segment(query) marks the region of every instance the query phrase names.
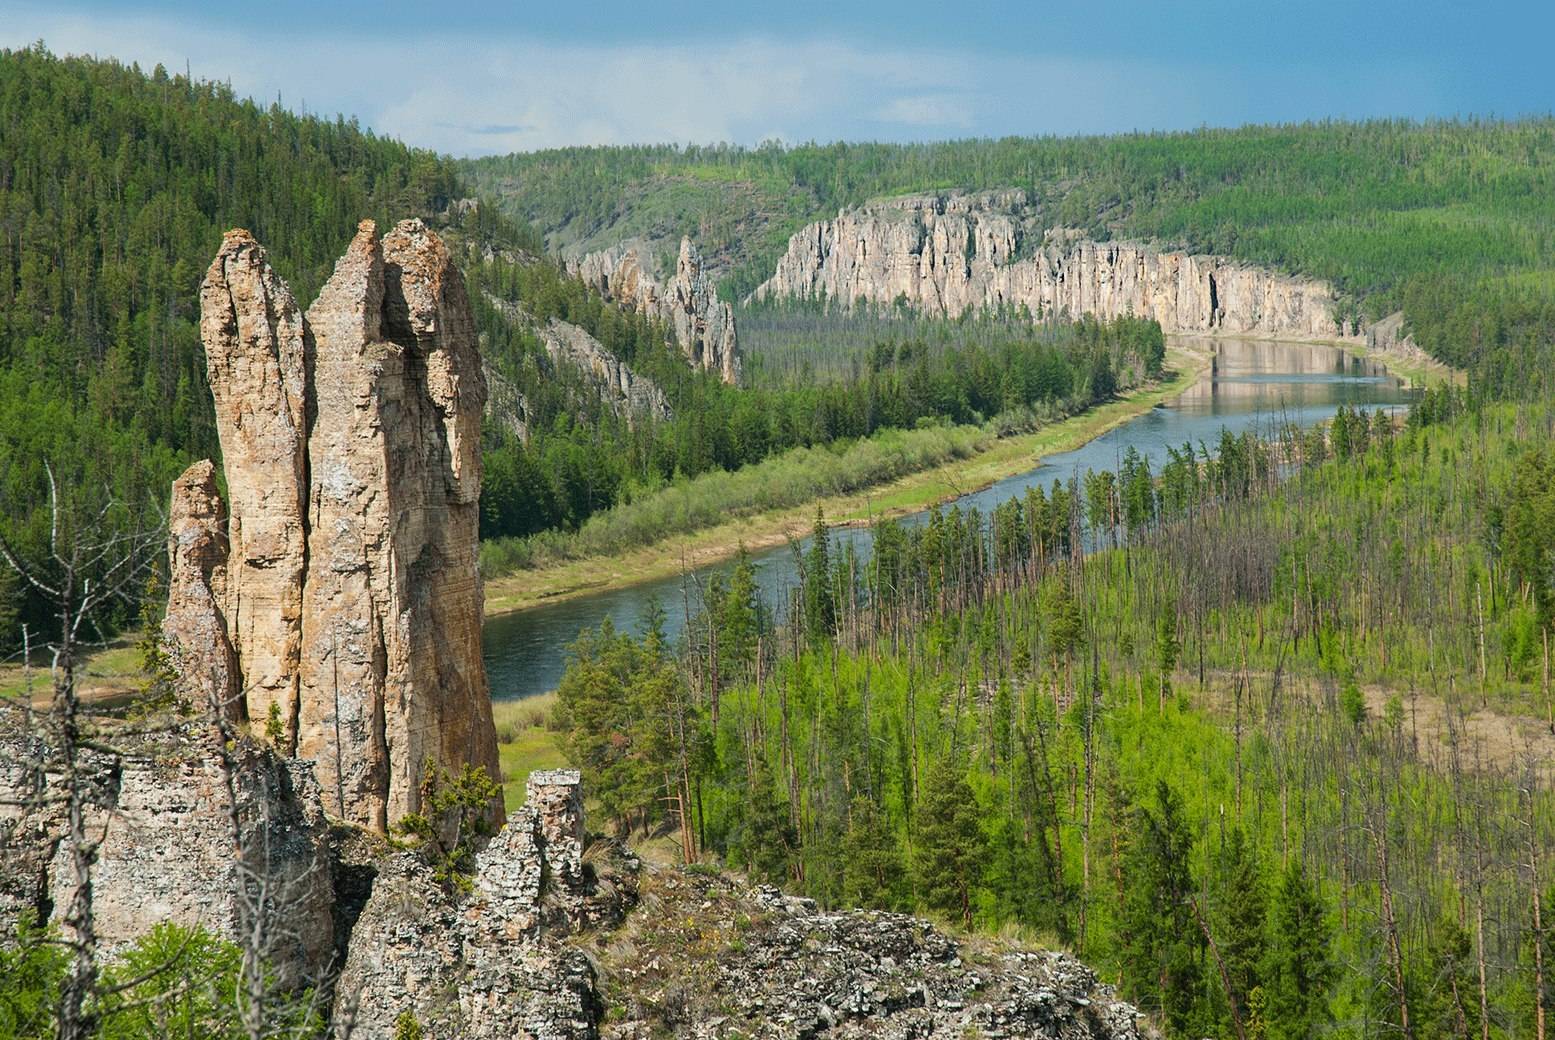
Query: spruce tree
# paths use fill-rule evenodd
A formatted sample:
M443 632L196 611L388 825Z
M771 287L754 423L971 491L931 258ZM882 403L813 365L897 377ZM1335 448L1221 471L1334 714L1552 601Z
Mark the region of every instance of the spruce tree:
M979 826L979 811L975 797L964 776L947 758L938 762L931 771L918 809L916 843L913 859L914 879L918 900L925 908L951 916L967 927L971 925L973 893L979 882L985 858L984 838Z
M842 840L842 901L844 905L885 909L900 909L905 871L897 838L874 800L859 794L850 804L848 825Z
M1233 828L1216 858L1217 894L1221 905L1216 938L1240 1016L1247 1020L1251 993L1260 986L1267 954L1267 922L1268 900L1256 855L1240 828Z
M1179 798L1163 779L1156 788L1158 812L1142 807L1136 810L1134 829L1124 853L1123 876L1127 881L1120 923L1124 985L1134 1002L1161 1013L1174 1036L1199 1032L1204 1024L1203 935L1189 902L1195 890L1190 868L1192 840L1182 819Z
M1320 898L1297 859L1291 860L1284 872L1274 898L1268 955L1264 973L1267 1033L1271 1040L1311 1040L1332 1017L1327 993L1337 978L1337 968L1330 955L1330 933Z

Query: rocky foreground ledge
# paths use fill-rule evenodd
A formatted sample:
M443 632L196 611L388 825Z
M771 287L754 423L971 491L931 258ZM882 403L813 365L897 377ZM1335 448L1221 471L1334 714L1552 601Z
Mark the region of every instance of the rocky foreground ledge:
M243 835L236 847L249 869L277 874L293 907L269 951L286 978L333 991L333 1036L391 1040L410 1018L430 1037L472 1040L686 1037L1045 1037L1057 1040L1136 1040L1142 1033L1136 1014L1086 967L1068 956L989 938L953 936L906 914L834 911L712 869L648 866L616 841L586 836L580 775L568 769L533 773L524 803L477 857L467 892L450 892L416 851L395 850L365 830L326 820L310 766L246 741L236 750ZM96 864L96 906L106 953L126 945L161 920L200 926L230 940L249 924L236 891L234 848L217 777L193 724L147 741L100 771L106 782L92 795L92 825L107 835ZM0 737L0 827L0 931L10 936L17 916L31 910L62 911L59 804L20 809L50 783L36 739L7 728Z

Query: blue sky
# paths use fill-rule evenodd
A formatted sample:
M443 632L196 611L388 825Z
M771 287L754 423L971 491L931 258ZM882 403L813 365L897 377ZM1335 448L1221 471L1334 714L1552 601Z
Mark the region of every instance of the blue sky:
M924 140L957 136L1105 132L1341 117L1542 114L1555 110L1555 2L1374 0L1255 3L1224 0L1082 0L1012 3L771 0L753 5L607 0L535 3L494 0L412 4L282 0L245 4L161 0L136 3L0 0L0 46L23 46L41 38L57 53L95 53L230 81L238 92L318 113L355 115L379 131L460 156L576 144L837 139Z

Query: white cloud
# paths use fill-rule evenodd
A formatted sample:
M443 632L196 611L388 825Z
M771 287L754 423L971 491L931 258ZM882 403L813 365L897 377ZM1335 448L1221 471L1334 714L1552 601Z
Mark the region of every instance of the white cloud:
M488 154L574 144L835 139L906 139L960 134L1064 133L1292 118L1323 113L1322 99L1347 99L1350 114L1367 114L1402 96L1424 104L1420 78L1368 69L1365 80L1295 79L1288 90L1270 89L1285 73L1049 56L998 57L950 49L909 49L824 40L720 39L679 43L577 44L498 34L435 37L374 35L370 26L357 33L244 32L209 24L147 16L73 14L57 5L21 7L0 26L0 46L24 46L41 37L57 53L92 53L181 71L188 60L196 76L230 81L238 93L327 114L352 113L377 131L455 155ZM1288 111L1255 110L1240 77L1258 79L1259 95L1287 98ZM1366 84L1389 83L1386 96Z
M949 95L936 95L931 94L898 97L891 100L879 110L877 118L884 122L927 128L943 127L970 128L973 124L973 115L971 106L965 98Z

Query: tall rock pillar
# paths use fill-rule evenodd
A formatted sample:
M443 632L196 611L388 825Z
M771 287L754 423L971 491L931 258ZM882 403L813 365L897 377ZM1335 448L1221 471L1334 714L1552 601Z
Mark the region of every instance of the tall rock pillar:
M290 290L270 266L263 249L246 230L228 232L201 286L201 326L229 497L227 582L222 608L232 645L241 663L241 686L249 718L263 725L275 703L289 734L295 732L306 535L305 361L307 336L303 316Z
M202 290L202 324L231 501L221 623L204 627L229 632L236 679L247 717L258 728L280 704L290 751L315 763L326 807L348 820L381 832L419 806L426 764L454 772L468 763L500 776L482 649L483 592L479 576L480 422L487 394L465 283L442 242L419 221L404 221L382 240L373 222L365 221L305 317L246 232L230 232ZM207 522L202 490L213 474L191 471L182 494Z

